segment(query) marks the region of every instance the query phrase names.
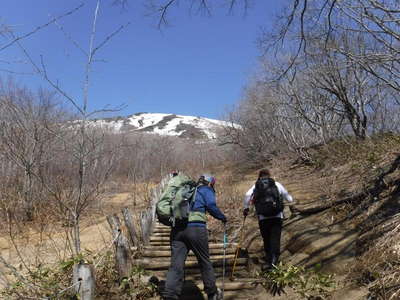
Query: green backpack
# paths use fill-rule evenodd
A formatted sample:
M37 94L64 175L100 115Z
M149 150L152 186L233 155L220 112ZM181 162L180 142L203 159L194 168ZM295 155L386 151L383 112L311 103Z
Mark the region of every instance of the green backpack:
M195 197L197 183L184 174L179 174L171 178L156 205L156 212L158 220L165 225L173 227L185 227L188 221L190 209L192 201Z

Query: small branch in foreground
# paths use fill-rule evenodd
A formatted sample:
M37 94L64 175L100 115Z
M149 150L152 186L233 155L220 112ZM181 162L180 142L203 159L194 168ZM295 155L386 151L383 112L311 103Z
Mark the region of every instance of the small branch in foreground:
M59 16L52 19L48 22L37 27L33 30L21 36L16 36L12 35L14 39L5 45L1 47L0 46L0 51L1 51L11 46L15 43L23 39L32 35L42 29L54 23L58 20L70 15L71 15L80 9L84 6L84 2L82 4L75 8Z

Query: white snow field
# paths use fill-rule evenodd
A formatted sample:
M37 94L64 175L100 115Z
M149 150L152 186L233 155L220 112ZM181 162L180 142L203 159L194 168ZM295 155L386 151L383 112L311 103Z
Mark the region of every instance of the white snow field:
M126 117L121 117L93 120L89 121L89 125L105 127L116 132L132 132L137 131L156 134L166 136L171 136L194 137L195 135L210 139L215 139L217 136L217 130L225 126L232 126L232 124L228 122L212 119L200 117L176 115L175 114L155 113L139 113Z

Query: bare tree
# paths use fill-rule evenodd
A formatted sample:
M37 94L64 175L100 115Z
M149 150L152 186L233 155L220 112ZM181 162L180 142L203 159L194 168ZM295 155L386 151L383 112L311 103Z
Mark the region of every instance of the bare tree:
M245 153L248 161L257 163L271 159L271 155L280 151L284 151L284 143L282 143L279 125L279 114L280 108L279 104L273 96L272 89L272 85L264 85L263 83L257 82L246 90L245 98L240 103L235 110L231 112L229 117L231 125L225 127L225 131L220 142L222 144L234 144L239 146Z
M395 90L400 90L399 79L399 58L400 52L397 45L400 41L399 30L399 19L400 13L397 0L346 0L342 1L332 0L319 1L301 0L292 1L291 7L281 14L278 22L273 31L265 33L260 40L261 48L268 54L271 50L279 52L283 44L287 50L290 46L295 49L291 60L284 72L295 65L295 61L301 57L308 54L310 43L316 38L324 42L326 48L337 51L362 67L372 75L378 78ZM348 47L342 48L340 44L329 43L336 40L339 35L348 33L356 33L365 39L375 41L363 53L351 51Z
M103 40L96 44L95 42L99 12L101 5L101 0L97 0L94 10L92 26L92 30L89 39L88 52L83 52L86 57L86 62L84 70L84 78L82 102L72 96L61 87L58 81L54 80L48 71L43 57L37 62L29 52L22 44L16 35L10 32L14 42L20 49L33 68L33 71L46 81L61 97L75 109L78 121L71 123L77 138L72 140L73 144L71 148L74 161L74 167L76 167L76 174L72 177L76 180L74 188L74 192L70 194L72 201L68 200L68 210L71 216L74 227L73 236L75 253L81 253L80 236L80 218L89 201L96 197L89 196L98 193L93 187L99 188L100 184L93 184L89 178L96 178L89 172L97 172L96 165L91 165L98 160L92 158L102 152L96 150L103 145L98 139L98 137L92 136L92 130L88 128L87 121L90 117L97 113L103 113L108 110L88 111L89 93L89 86L92 67L97 53L101 49L117 34L123 30L127 24L119 27L104 38ZM46 186L53 195L58 194L50 186ZM104 177L98 175L99 183L101 183ZM104 171L107 175L110 168L105 168Z
M21 197L23 200L23 208L25 220L29 221L33 220L35 207L34 202L41 198L40 189L40 180L38 180L38 176L44 166L51 158L51 150L58 134L57 126L57 122L61 121L61 113L54 98L54 94L40 89L36 96L25 88L19 88L10 81L6 87L2 83L0 99L1 121L0 141L1 141L2 156L12 162L21 175Z
M297 57L296 64L282 73L293 60L282 55L280 60L276 60L272 63L267 63L256 83L249 86L244 98L231 117L231 122L242 125L239 127L229 126L225 135L225 142L236 144L247 152L247 156L251 161L264 160L275 151L283 151L288 150L296 153L304 160L309 161L311 158L307 151L308 147L322 143L326 143L335 138L352 134L358 138L363 139L369 134L375 132L377 128L393 128L392 124L399 124L388 110L388 106L393 108L396 104L388 86L380 80L373 76L361 66L332 47L327 48L324 41L315 39L309 41L307 54ZM347 33L328 43L355 53L363 53L370 44L357 34L351 34Z

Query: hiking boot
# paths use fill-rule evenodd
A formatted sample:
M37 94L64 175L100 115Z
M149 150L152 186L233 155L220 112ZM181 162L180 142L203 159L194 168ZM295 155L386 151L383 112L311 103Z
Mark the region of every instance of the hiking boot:
M261 271L264 272L269 272L273 270L273 268L272 264L266 264L261 266Z
M273 267L279 266L278 265L279 261L279 257L275 255L272 255L271 264Z
M223 294L221 289L217 288L217 292L213 294L208 295L208 300L222 300L223 298Z

